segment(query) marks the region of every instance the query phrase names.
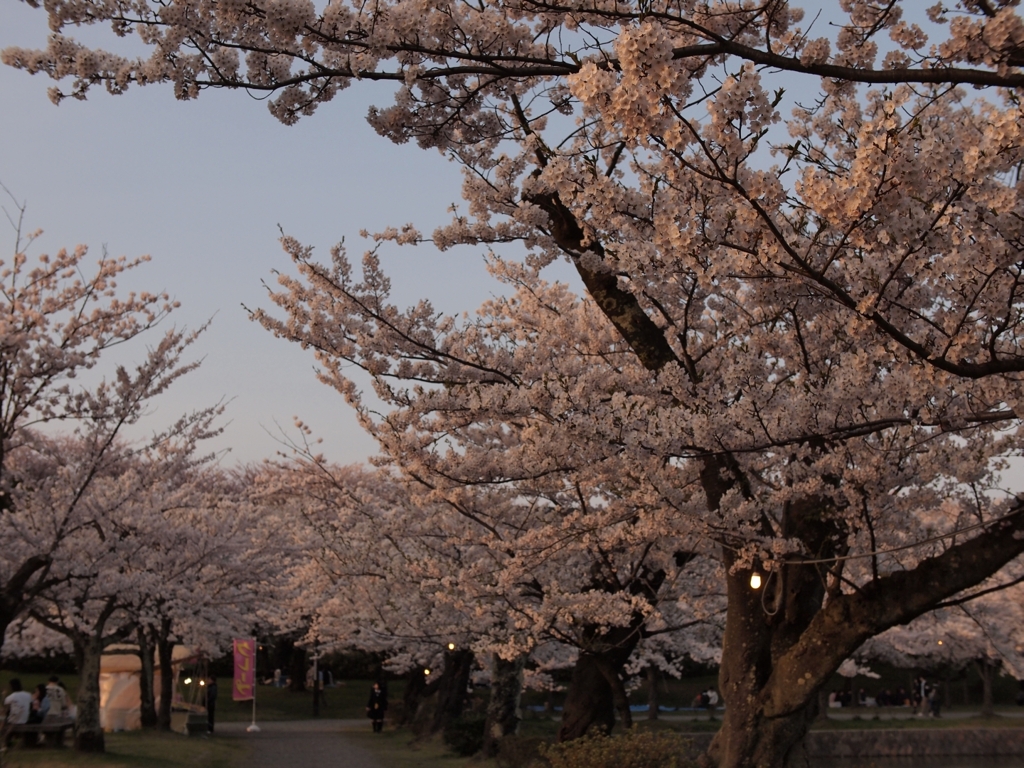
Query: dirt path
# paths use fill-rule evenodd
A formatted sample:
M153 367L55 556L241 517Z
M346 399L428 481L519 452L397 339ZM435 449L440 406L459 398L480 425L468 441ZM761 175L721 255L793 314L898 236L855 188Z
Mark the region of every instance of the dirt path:
M322 719L318 720L259 723L259 733L246 733L246 723L230 723L218 724L216 738L236 740L250 746L248 757L238 763L241 768L326 768L336 766L347 768L381 768L371 754L348 739L343 732L344 727L366 726L367 720L342 720Z

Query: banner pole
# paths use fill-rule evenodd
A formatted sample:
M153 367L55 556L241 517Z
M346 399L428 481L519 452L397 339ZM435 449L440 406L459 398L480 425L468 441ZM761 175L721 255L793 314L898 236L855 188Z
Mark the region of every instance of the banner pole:
M252 720L251 724L246 730L251 733L259 732L260 730L256 723L256 691L258 683L258 678L256 672L256 663L258 646L256 638L253 638L253 675L252 698Z

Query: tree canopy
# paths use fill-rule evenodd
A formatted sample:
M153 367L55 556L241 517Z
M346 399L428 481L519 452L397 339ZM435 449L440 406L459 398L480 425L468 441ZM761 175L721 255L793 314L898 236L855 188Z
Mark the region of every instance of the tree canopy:
M395 82L393 102L368 115L381 135L441 150L465 167L464 208L430 237L435 246L521 243L525 260L518 282L540 296L539 270L560 257L573 263L592 302L588 322L572 323L567 312L587 312L553 299L529 316L521 303L489 308L470 322L437 317L426 303L405 312L387 304L387 282L370 253L358 278L342 249L324 266L294 239L284 241L300 270L276 297L286 316L267 325L317 351L328 381L358 402L342 364L353 361L368 371L395 414L367 423L398 467L422 466L454 480L441 496L456 495L458 485L494 481L494 469L472 445L513 446L526 461L516 473L621 464L654 506L675 511L669 522L713 545L727 573L728 604L721 677L727 718L707 757L718 766L780 766L815 714L817 688L867 639L980 584L1024 552L1024 501L1002 487L1001 460L1020 450L1023 207L1022 203L1024 22L1010 0L965 0L911 17L910 3L844 0L832 18L810 17L783 0L676 2L412 1L316 5L305 0L170 3L74 0L45 4L53 34L46 51L5 50L4 62L72 83L52 95L83 97L97 83L118 94L133 84L171 82L179 99L220 87L272 92L271 112L286 124L310 114L356 79ZM103 22L121 37L135 32L149 55L137 57L90 49L64 34L69 27ZM419 243L424 237L411 225L379 233L380 243ZM769 575L760 592L749 585L755 569ZM518 450L535 440L549 451Z

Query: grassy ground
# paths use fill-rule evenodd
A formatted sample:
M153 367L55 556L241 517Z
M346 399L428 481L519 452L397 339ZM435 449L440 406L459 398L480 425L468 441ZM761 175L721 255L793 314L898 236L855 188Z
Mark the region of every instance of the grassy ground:
M239 742L183 738L177 734L134 732L107 735L108 752L103 755L81 755L69 750L26 750L19 746L5 754L0 768L225 768L245 765L244 745ZM416 742L409 732L390 729L376 736L366 727L351 730L349 737L375 754L383 768L495 768L495 762L450 755L439 738ZM915 718L895 720L887 718L888 711L868 710L838 710L843 714L853 714L860 719L819 721L814 729L883 729L1024 727L1024 717L970 718ZM294 693L286 689L261 686L257 690L257 721L311 719L313 712L313 692ZM325 691L320 704L321 718L362 719L371 682L367 680L347 681ZM664 681L659 687L663 706L688 707L696 694L717 682L713 675L678 681ZM670 729L685 732L714 732L720 725L720 721L685 719L667 712L656 722L647 721L645 713L635 713L635 723L642 729ZM524 741L554 740L558 727L558 711L552 717L527 709L520 736ZM217 710L218 722L249 721L252 715L252 703L230 701L230 682L223 679ZM561 705L561 695L547 703L543 694L529 693L524 696L524 705ZM47 679L47 674L18 674L26 690ZM402 682L388 684L391 701L400 703L403 690ZM77 678L62 676L73 698L77 690ZM906 672L900 671L875 685L897 683ZM0 687L5 688L13 672L0 672ZM643 688L630 696L637 702L647 699Z
M5 752L0 764L5 768L229 768L244 755L244 746L238 742L213 739L188 739L179 734L135 731L127 733L113 733L105 735L107 753L99 755L81 754L69 749L26 749L19 745Z
M256 693L256 721L301 720L313 718L313 691L293 692L285 688L276 688L268 686L258 686ZM319 716L323 718L347 719L365 717L365 708L372 682L368 680L350 680L341 682L335 687L326 689L320 702ZM248 722L252 716L252 702L235 702L230 699L230 685L226 681L220 687L216 713L218 722ZM404 681L396 681L388 684L389 699L400 702L404 689Z

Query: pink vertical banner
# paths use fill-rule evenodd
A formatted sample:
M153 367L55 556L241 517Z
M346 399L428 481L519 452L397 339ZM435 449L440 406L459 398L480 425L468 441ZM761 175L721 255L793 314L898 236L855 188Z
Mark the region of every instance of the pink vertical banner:
M234 674L232 690L233 700L242 701L254 699L256 648L256 642L255 638L234 640Z

